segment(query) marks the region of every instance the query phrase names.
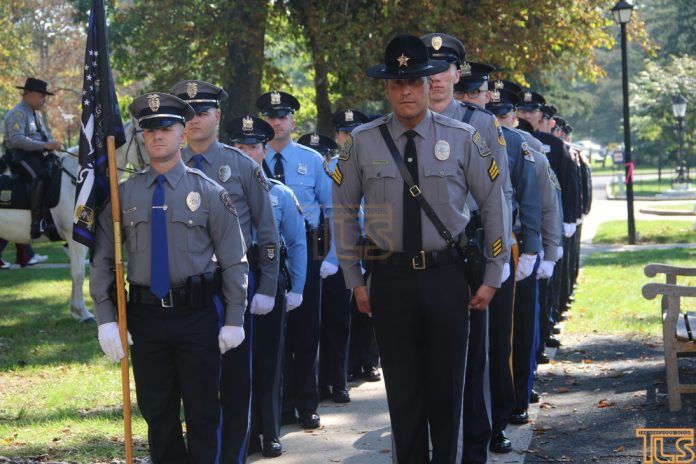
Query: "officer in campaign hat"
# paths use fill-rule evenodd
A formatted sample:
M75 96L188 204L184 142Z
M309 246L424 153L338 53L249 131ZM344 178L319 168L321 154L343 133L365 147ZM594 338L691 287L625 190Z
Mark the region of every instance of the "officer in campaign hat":
M132 175L119 186L122 215L121 223L128 253L128 333L139 408L148 426L150 454L153 462L206 464L219 461L221 444L218 429L221 425L219 391L221 354L239 345L246 338L243 326L246 301L248 267L245 257L245 246L234 203L229 193L198 170L187 167L182 161L180 147L184 140L185 124L196 115L191 106L177 97L164 93L147 93L135 99L129 109L143 131L144 144L150 160L150 169ZM97 218L94 251L91 267L90 289L98 319L98 338L103 351L115 362L125 356L110 291L114 284L114 245L111 206L106 206ZM182 399L184 404L187 435L184 441L180 419Z
M291 189L274 179L269 179L271 188L268 192L280 238L280 270L274 308L267 316L254 316L253 384L249 455L260 450L265 457L276 457L282 454L280 439L282 388L282 360L285 352L286 312L294 309L301 303L306 273L306 240L304 222L299 203ZM266 153L266 144L275 137L273 128L262 119L247 115L231 121L229 125L233 144L258 163L262 163ZM263 440L258 439L263 435Z
M230 194L234 201L247 248L247 259L250 268L248 295L250 302L245 320L245 331L252 332L253 315L262 316L272 311L275 303L279 267L278 234L268 193L270 186L260 166L241 151L218 141L217 133L220 120L220 102L228 97L225 90L213 84L198 80L185 80L174 85L169 91L193 106L196 114L186 125L187 145L182 152L183 159L187 166L198 169L224 187ZM251 366L253 342L250 337L238 347L223 356L223 368L221 382L221 399L223 410L223 463L236 463L247 451L248 429L252 390Z
M48 91L48 85L45 81L28 76L23 86L15 86L22 91L22 100L5 115L4 122L4 145L6 154L21 175L31 181L29 200L31 217L30 235L32 239L38 238L45 232L49 232L43 221L45 211L44 206L44 195L48 174L46 162L46 157L52 150L61 150L61 143L54 140L48 127L43 120L40 111L46 106L46 97L55 95Z
M341 232L335 242L347 287L352 288L359 308L363 313L372 313L385 377L394 443L395 460L403 463L430 462L429 437L432 444L432 462L452 462L457 454L468 332L468 314L461 309L484 310L500 284L503 265L509 253L501 204L505 203L499 168L489 149L469 126L428 110L429 76L442 72L450 65L446 62L430 60L426 46L415 36L400 35L386 46L384 63L367 69L367 76L385 80L385 89L394 113L358 127L344 146L336 169L341 175L334 182L334 223ZM479 204L486 237L484 252L487 262L483 283L471 296L458 247L469 218L465 198L470 191ZM369 292L361 272L359 254L355 246L361 233L358 217L360 201L365 198L365 234L369 242L366 261L372 268ZM449 225L436 227L435 222Z
M283 423L292 423L298 419L303 428L312 429L320 427L320 418L317 413L318 401L317 362L320 333L320 319L321 301L319 269L325 253L325 217L331 205L331 180L324 174L324 159L317 151L292 141L292 133L295 128L294 114L301 106L295 97L285 92L271 91L259 97L256 104L268 123L273 127L275 136L269 143L264 161L264 168L269 176L284 183L293 190L303 210L307 232L307 273L302 304L288 315L283 396Z

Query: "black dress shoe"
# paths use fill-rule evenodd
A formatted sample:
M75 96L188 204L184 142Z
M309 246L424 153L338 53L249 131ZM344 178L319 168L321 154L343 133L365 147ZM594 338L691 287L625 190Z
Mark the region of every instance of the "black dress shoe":
M551 336L549 336L546 341L546 346L552 348L558 348L562 345L559 339L555 337Z
M544 353L540 354L542 355L537 356L537 360L538 364L546 364L550 363L550 359L549 356Z
M533 389L531 390L530 399L530 403L534 404L539 403L540 398L539 393Z
M251 455L262 451L261 440L259 436L251 436L249 440L247 455Z
M333 401L336 403L347 403L351 402L351 399L347 389L338 389L340 390L335 390L333 393Z
M511 415L508 422L515 425L520 425L527 424L529 421L528 411L526 410L515 410Z
M308 414L304 414L300 416L299 421L301 427L305 429L315 429L319 428L321 424L320 421L320 417L315 413Z
M281 425L288 425L296 423L298 419L297 418L294 413L294 412L291 413L283 412L281 418Z
M263 456L272 458L282 456L282 446L280 442L277 438L275 438L269 441L264 440L263 448L262 453Z
M490 442L489 447L490 451L497 453L508 453L512 451L512 445L510 440L506 436L504 431L500 431L502 432L495 433Z
M558 327L552 327L551 329L551 333L555 335L559 335L561 333L561 329Z
M364 375L365 380L369 382L379 382L381 379L381 375L376 367L371 367L366 370L366 371Z

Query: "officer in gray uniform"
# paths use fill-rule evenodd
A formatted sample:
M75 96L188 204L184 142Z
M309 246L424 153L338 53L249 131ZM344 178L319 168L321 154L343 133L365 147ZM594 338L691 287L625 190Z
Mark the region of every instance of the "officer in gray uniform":
M41 114L36 112L44 109L46 102L46 96L55 94L48 91L46 82L29 76L23 86L17 86L22 92L22 101L10 110L4 118L4 146L9 159L24 176L31 180L30 202L31 220L30 235L32 239L38 238L44 231L42 225L45 184L48 180L48 174L44 159L48 152L61 149L61 144L53 139L49 129L42 119Z
M250 267L249 280L249 312L245 318L245 331L252 334L253 315L264 315L270 313L275 304L279 268L278 235L268 193L270 186L260 166L242 151L221 143L216 139L220 118L219 103L228 96L223 89L207 82L187 79L174 85L169 91L194 107L196 116L186 124L187 145L182 152L182 157L186 165L198 169L225 188L233 198L247 248L247 259ZM221 381L221 400L223 408L223 463L243 463L247 454L252 388L252 336L223 357L223 371Z
M490 150L471 127L428 110L429 81L426 77L444 71L448 63L430 61L426 47L417 37L404 35L392 40L386 47L384 64L367 69L368 76L386 80L386 91L394 113L356 128L342 150L337 169L340 174L333 187L334 217L337 250L347 287L352 288L360 312L373 314L386 385L395 447L395 459L402 464L429 462L453 462L456 456L462 413L461 409L468 333L468 309L484 311L500 283L503 267L508 258L508 242L505 238L504 197L499 167ZM471 216L465 199L470 191L480 207L485 234L485 255L487 262L483 283L471 297L457 244ZM370 243L365 261L373 268L368 287L361 273L360 258L356 245L361 233L358 214L363 196L365 200L365 234ZM423 211L418 197L422 196L439 218L435 219ZM409 187L403 180L402 171L408 170L416 185ZM433 220L445 226L436 229ZM429 436L432 443L432 459L429 450Z
M151 165L149 169L133 175L119 186L122 210L122 232L128 252L128 332L139 408L148 425L150 453L153 463L204 464L219 462L221 445L218 430L221 425L220 403L218 398L221 354L239 345L245 338L243 326L246 300L248 266L245 257L246 249L231 195L198 170L186 167L181 158L180 147L184 140L184 124L196 114L189 105L176 97L165 93L148 93L135 99L130 107L131 114L139 121ZM99 323L98 338L103 350L115 363L125 355L119 335L111 292L114 285L114 247L112 209L108 204L98 216L91 269L90 290ZM182 399L186 414L187 438L185 444L180 421L180 406Z

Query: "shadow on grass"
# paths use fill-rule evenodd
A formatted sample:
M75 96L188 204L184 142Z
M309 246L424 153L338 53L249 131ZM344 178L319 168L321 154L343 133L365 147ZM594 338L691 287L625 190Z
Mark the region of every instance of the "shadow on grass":
M626 251L618 253L614 252L602 252L594 253L584 259L584 267L599 266L623 266L642 265L655 262L661 263L665 263L677 260L692 260L696 261L696 250L687 248L671 248L667 249L662 249L631 251Z

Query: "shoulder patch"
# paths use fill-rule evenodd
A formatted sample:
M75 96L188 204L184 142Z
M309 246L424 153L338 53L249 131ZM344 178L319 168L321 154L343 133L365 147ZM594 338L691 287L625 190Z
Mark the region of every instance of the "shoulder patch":
M343 176L343 175L340 169L340 166L336 166L335 170L331 173L331 177L334 182L339 186L342 184Z
M526 160L532 163L535 163L535 160L533 154L530 149L528 143L524 140L521 145L521 149L523 153L525 160Z
M547 170L549 178L556 189L560 191L561 187L559 182L555 173L551 167L549 163L547 166Z
M494 120L494 124L497 132L497 136L499 145L505 147L506 145L506 140L505 140L501 125L500 124L497 117Z
M496 159L492 159L489 167L487 171L490 179L493 183L496 180L500 173L499 168L495 160Z
M481 137L480 133L477 131L475 131L472 138L473 141L476 146L480 156L485 157L490 156L492 153L486 143Z
M353 140L351 135L349 135L347 139L345 141L341 149L341 151L338 159L341 161L346 161L350 158L352 150Z
M266 259L270 262L274 262L277 255L276 250L276 245L274 244L269 244L271 245L266 245L265 250L265 255Z
M254 175L256 179L259 183L267 192L271 190L271 186L263 171L261 167L257 166L254 170Z
M238 216L238 214L233 202L231 195L225 190L223 189L220 193L220 198L223 204L226 208L229 211L236 216Z

